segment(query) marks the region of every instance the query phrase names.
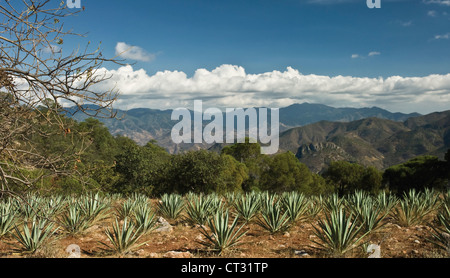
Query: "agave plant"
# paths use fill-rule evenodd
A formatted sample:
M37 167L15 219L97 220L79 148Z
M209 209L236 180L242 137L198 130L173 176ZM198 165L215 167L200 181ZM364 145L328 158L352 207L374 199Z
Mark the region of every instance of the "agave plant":
M261 206L260 200L258 196L256 194L252 193L248 193L245 195L241 195L235 198L234 207L239 216L240 216L247 222L251 221L253 217L257 214Z
M308 209L308 203L306 198L303 194L296 192L292 192L283 194L281 199L282 207L287 214L290 222L293 223L304 218Z
M124 255L130 252L146 243L146 242L137 243L143 235L141 227L136 228L135 225L126 218L123 221L122 227L120 226L117 217L114 224L113 223L112 232L108 227L105 232L111 244L111 246L101 242L104 245L110 250L111 250L122 255Z
M78 203L81 209L83 210L86 217L90 218L92 223L94 223L98 221L100 221L107 217L109 210L109 204L96 193L95 195L91 194L90 195L82 196Z
M399 206L394 209L393 214L394 219L401 225L406 227L423 224L427 222L427 218L431 213L437 209L438 201L438 196L432 192L428 191L422 192L418 192L413 189L408 192L409 193L404 193L404 198L399 202Z
M14 206L10 200L9 199L5 202L1 202L0 205L0 238L8 234L13 228L16 222L16 211Z
M83 232L87 230L92 224L92 218L85 214L85 210L81 209L79 205L75 203L73 203L68 206L66 213L65 211L60 218L60 222L63 229L68 233L72 235L78 234Z
M134 215L134 211L137 205L135 201L132 199L127 199L123 204L116 208L116 214L119 219L122 220L126 218L132 218Z
M156 228L157 220L155 216L155 214L149 205L145 204L141 204L136 206L135 213L135 220L136 226L141 228L143 233L145 234L150 232L154 229Z
M34 253L47 242L47 241L59 228L54 229L54 224L49 222L44 218L34 218L31 222L31 227L29 227L28 223L24 223L21 233L17 226L14 227L15 231L13 235L18 241L22 248L18 250L28 253Z
M311 240L318 245L321 250L330 253L335 256L342 256L350 250L359 246L364 243L362 241L368 233L361 233L362 226L358 226L358 222L352 213L346 213L341 207L337 210L333 210L327 215L325 220L320 219L318 222L318 227L314 226L314 233L319 241Z
M272 206L263 206L261 212L261 217L257 219L257 224L268 231L273 234L278 232L282 232L288 230L290 226L288 213L283 212L279 202L275 202Z
M44 201L42 210L42 214L49 218L50 218L58 214L62 209L64 204L64 200L62 196L53 196L49 198L45 198Z
M137 206L144 205L148 203L148 199L146 195L140 194L138 193L134 193L131 197L131 198Z
M322 211L324 206L323 203L324 201L322 196L320 195L318 196L314 196L308 200L308 209L307 211L308 217L313 218L313 219L317 217L318 214Z
M21 213L24 222L28 221L32 219L36 216L38 215L42 208L41 206L42 202L40 198L41 197L31 195L27 195L29 196L26 196L22 199L16 199L14 200L14 204L16 208Z
M367 204L368 200L371 200L371 196L365 191L356 191L348 196L347 195L346 203L347 207L348 207L355 212L360 212L365 205Z
M356 214L358 219L362 226L362 232L373 232L379 229L387 223L383 221L388 214L384 208L375 201L369 198L359 204L359 206L355 207L350 206L350 209Z
M395 195L387 194L387 193L383 191L383 192L377 195L375 201L376 199L377 204L382 208L383 212L384 213L388 215L390 214L394 207L396 207L399 201L399 200Z
M184 202L181 196L177 194L164 194L161 198L160 202L158 204L158 209L160 213L161 213L163 217L174 220L177 219L183 210L184 206Z
M187 196L186 208L187 218L191 223L200 225L204 225L209 217L213 214L214 207L215 203L214 201L214 196L208 196L201 194L199 195L191 195Z
M439 248L450 253L450 204L447 202L445 202L442 209L438 213L436 217L439 224L436 228L435 226L430 226L433 230L432 237L429 241L436 245Z
M324 199L323 204L325 209L329 212L335 211L340 209L344 207L345 203L345 199L340 197L339 196L339 195L335 193L331 195Z
M241 238L245 235L247 231L241 231L245 224L239 227L238 226L238 217L236 217L230 225L229 222L229 214L228 210L220 212L221 211L217 212L213 217L209 218L207 224L209 231L204 227L200 225L201 232L206 238L208 242L202 243L206 246L211 247L213 251L217 251L220 255L224 251L230 248L241 244Z

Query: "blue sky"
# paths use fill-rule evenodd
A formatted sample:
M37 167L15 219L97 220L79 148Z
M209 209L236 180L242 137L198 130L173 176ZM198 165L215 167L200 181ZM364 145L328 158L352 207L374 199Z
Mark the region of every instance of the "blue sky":
M275 104L282 106L301 101L320 102L334 106L379 106L387 109L406 112L413 111L426 112L446 109L445 101L450 100L450 85L448 75L450 71L450 0L381 0L382 9L368 9L365 0L221 0L176 0L150 1L80 0L86 10L75 17L67 19L66 26L82 33L88 32L87 39L94 43L102 42L103 53L109 57L115 56L119 42L123 47L134 46L135 56L123 54L132 65L127 72L139 72L149 80L159 72L183 72L188 82L200 68L212 72L217 69L215 76L221 76L221 65L232 65L245 71L245 75L258 75L277 72L286 73L288 67L305 76L368 78L373 81L380 77L385 81L394 76L419 78L434 75L440 75L438 90L432 83L430 88L415 87L409 92L414 99L408 107L400 105L409 97L404 93L396 99L382 99L383 92L378 91L376 100L371 93L364 102L362 96L345 99L349 86L344 90L333 89L325 93L340 93L341 98L333 99L312 90L300 97L295 92L303 92L305 89L293 88L289 94L283 91L273 99ZM237 91L232 99L229 88L222 92L219 88L208 91L201 89L203 96L220 95L218 106L231 100L240 98ZM259 97L247 98L247 102L236 102L236 105L268 105L271 92L265 91ZM438 91L439 96L424 105L420 103L426 97L417 91L429 89ZM127 99L152 99L141 90L124 93ZM169 102L140 102L141 105L166 107ZM384 88L406 86L412 82L424 83L408 79L399 85L383 85ZM64 47L71 47L84 41L67 39ZM165 88L166 94L179 93L182 88L172 90ZM134 107L138 105L126 100L126 107ZM148 94L156 90L154 86L149 85ZM191 98L177 94L187 103ZM110 66L107 70L118 70L118 66ZM191 93L200 90L186 87ZM226 70L228 78L231 70Z

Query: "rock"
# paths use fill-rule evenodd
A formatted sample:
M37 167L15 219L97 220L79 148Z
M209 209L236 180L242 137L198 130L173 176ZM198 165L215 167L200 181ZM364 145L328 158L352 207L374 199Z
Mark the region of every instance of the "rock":
M290 233L289 232L285 232L283 235L283 237L288 238L290 237Z
M169 251L163 255L163 258L179 258L177 259L184 258L192 258L192 254L189 252L183 252L173 251Z
M203 242L204 242L203 236L201 235L197 235L199 236L195 237L195 241L196 240Z
M282 245L278 245L278 248L286 248L286 246L281 244Z
M295 249L294 254L301 257L309 257L309 254L304 250L296 250Z
M419 251L417 250L412 250L412 253L417 254L419 254Z
M159 258L158 254L156 253L150 253L148 257L149 258Z
M274 240L274 238L271 234L269 237L269 240Z
M414 243L419 244L420 244L420 241L418 240L414 240Z
M145 252L145 250L144 249L140 249L136 251L135 250L134 254L140 256L144 254Z
M157 222L159 223L159 226L156 230L155 228L155 232L164 233L169 233L173 231L173 227L162 217L159 217Z

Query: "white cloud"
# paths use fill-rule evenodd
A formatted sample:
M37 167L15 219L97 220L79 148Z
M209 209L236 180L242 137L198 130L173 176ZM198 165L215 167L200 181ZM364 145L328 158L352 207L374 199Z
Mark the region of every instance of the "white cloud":
M447 34L439 35L435 35L435 37L433 37L437 40L442 39L449 39L450 37L450 33L445 33Z
M437 4L446 6L450 6L450 0L423 0L424 3L429 4Z
M427 12L427 15L431 17L436 17L437 16L437 12L435 10L431 10Z
M46 46L43 50L44 53L49 54L53 54L60 53L62 52L62 48L60 46L54 45L48 45L50 46Z
M196 70L193 76L189 77L183 71L161 71L149 76L144 69L135 69L128 65L115 70L102 69L103 73L112 74L112 78L97 85L96 90L107 90L115 86L122 93L116 104L117 108L128 109L142 107L162 109L168 109L180 107L191 107L195 99L203 100L204 106L223 108L228 107L283 107L300 102L320 103L337 107L366 107L377 106L396 112L417 112L424 113L440 110L448 110L450 101L450 73L446 75L431 75L423 77L409 77L393 76L386 78L376 78L344 76L327 76L311 74L305 75L290 67L283 71L274 71L257 74L248 74L243 67L232 65L221 65L213 70L201 69Z
M412 26L413 22L411 21L407 21L403 22L405 21L401 21L399 22L401 26L405 27L409 27Z
M382 53L375 51L373 51L369 53L368 56L370 57L379 55Z
M129 59L133 60L140 61L148 62L154 60L155 56L156 55L146 52L145 50L138 46L133 46L123 42L118 42L115 48L116 54L125 59Z
M351 58L354 59L360 58L360 55L358 54L353 54L352 53Z

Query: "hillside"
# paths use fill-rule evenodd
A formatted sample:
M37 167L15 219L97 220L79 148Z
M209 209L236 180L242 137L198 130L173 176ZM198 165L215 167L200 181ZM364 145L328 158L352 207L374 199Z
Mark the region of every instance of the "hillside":
M319 172L325 168L330 161L337 160L344 160L356 162L363 165L372 166L382 169L403 162L416 156L425 154L436 155L442 158L444 153L450 146L450 111L447 111L411 118L403 122L397 122L390 120L374 118L370 118L344 123L340 123L323 121L283 132L280 136L280 151L290 151L296 154L300 161L306 163L314 172Z
M166 148L169 152L174 153L190 149L206 148L210 146L203 144L186 144L176 145L171 142L170 133L173 126L176 122L171 120L172 110L160 110L154 109L140 108L126 111L117 109L117 119L100 119L110 131L114 135L124 135L143 145L152 140L156 140L160 146ZM393 113L376 107L370 108L335 108L320 104L314 104L305 103L301 104L295 104L284 108L280 108L280 132L296 127L303 126L321 121L348 122L369 117L374 117L396 121L403 121L411 117L420 115L416 113L411 114ZM87 116L82 113L75 113L74 108L68 108L69 112L75 120L83 121Z

